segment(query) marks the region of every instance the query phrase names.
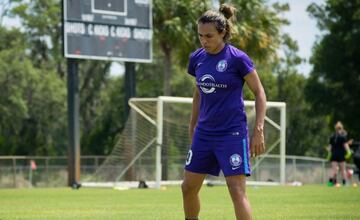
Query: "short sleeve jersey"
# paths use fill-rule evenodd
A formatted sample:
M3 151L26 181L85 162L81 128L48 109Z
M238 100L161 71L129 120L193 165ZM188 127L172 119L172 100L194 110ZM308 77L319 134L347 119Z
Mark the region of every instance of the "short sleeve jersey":
M345 154L345 150L344 145L347 141L347 139L346 135L342 135L334 133L330 138L329 143L330 141L331 149L332 153L335 154Z
M227 134L246 135L247 129L247 124L246 115L244 107L243 94L244 77L255 69L252 60L242 51L229 44L225 44L224 48L217 54L209 54L202 47L191 54L188 69L188 73L196 78L196 84L200 93L200 105L199 116L196 130L198 133L212 136L227 135Z

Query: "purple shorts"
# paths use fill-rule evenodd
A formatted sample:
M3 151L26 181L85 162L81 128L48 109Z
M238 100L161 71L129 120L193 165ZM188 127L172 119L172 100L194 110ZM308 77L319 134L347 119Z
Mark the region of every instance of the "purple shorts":
M194 135L193 142L191 148L188 153L186 161L185 169L191 172L219 176L220 171L221 169L225 177L226 176L243 175L250 176L251 173L249 145L247 136L243 137L238 136L237 138L232 137L227 139L223 138L216 140L210 140L199 135Z

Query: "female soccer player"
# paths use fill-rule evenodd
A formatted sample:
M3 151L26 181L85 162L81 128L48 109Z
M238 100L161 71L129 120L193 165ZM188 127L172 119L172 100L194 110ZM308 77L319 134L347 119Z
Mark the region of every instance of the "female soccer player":
M347 177L346 172L346 156L347 152L350 152L349 144L353 143L352 142L352 140L348 141L347 138L347 133L344 129L343 125L339 120L335 125L335 133L330 137L329 144L330 159L332 168L331 171L331 176L328 183L329 186L341 186L337 182L338 165L339 165L342 178L342 181L343 185L346 185L346 181Z
M192 144L187 157L182 188L185 219L190 220L197 220L200 209L200 202L198 193L207 174L218 176L221 169L225 177L229 192L231 196L237 220L246 220L252 218L251 208L245 192L246 177L251 173L249 158L262 154L265 150L263 130L266 107L266 98L264 90L252 61L244 52L227 43L230 38L232 30L231 18L234 16L235 8L229 5L224 4L220 6L219 12L211 10L204 13L198 20L198 35L202 47L191 54L188 69L188 73L195 77L197 87L194 91L192 113L189 128L189 133ZM256 97L256 120L249 148L247 123L242 93L244 83L245 81Z

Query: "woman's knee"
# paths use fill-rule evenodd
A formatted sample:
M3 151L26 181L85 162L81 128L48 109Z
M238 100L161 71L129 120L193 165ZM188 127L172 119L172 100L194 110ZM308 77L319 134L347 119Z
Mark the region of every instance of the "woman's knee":
M196 195L199 191L206 176L205 174L200 174L194 173L187 171L185 171L184 175L184 179L181 185L182 193L185 195L192 194Z
M192 184L187 181L183 181L181 185L181 187L183 195L196 194L197 194L199 189L198 188L200 187L195 184Z
M234 195L236 195L242 198L242 197L246 197L246 191L244 187L238 184L228 184L228 188L230 193Z
M227 184L230 194L239 198L246 198L246 187L245 183L242 179L236 178L238 179L229 179L227 180Z

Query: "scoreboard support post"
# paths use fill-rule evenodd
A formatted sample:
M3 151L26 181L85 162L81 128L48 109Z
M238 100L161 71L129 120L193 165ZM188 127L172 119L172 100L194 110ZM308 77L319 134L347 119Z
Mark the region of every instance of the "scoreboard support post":
M125 62L124 88L124 123L125 125L128 120L131 120L132 127L131 136L131 144L125 144L125 152L127 152L127 163L131 163L132 158L136 155L133 146L136 142L135 143L136 131L136 116L134 115L130 116L130 107L128 103L130 98L135 97L136 95L136 78L135 63L133 62ZM125 172L125 180L133 180L134 177L135 179L135 168L131 168Z
M76 59L68 58L67 60L68 80L67 78L68 101L68 163L68 186L78 189L80 186L80 137L79 116L80 102L79 87L78 68L78 64Z
M129 113L130 108L128 104L129 99L136 96L136 78L135 63L133 62L125 62L125 78L124 82L125 96L125 109L124 113L125 113L124 117L125 121L127 120Z

